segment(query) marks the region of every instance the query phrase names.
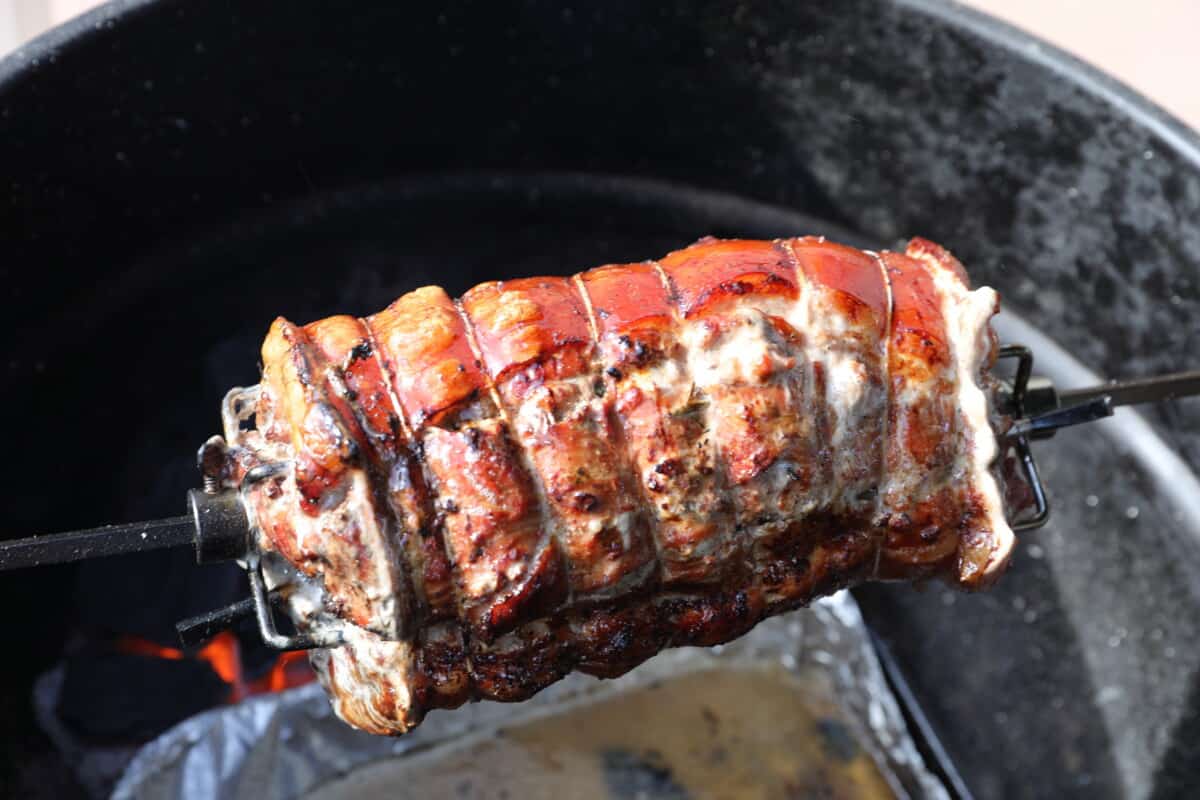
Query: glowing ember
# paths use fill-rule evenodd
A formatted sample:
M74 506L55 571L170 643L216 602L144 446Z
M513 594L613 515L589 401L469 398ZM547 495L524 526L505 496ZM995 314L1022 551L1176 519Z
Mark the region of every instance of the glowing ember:
M191 657L177 648L166 647L140 637L122 636L114 643L119 652L169 660L180 660L191 658L207 662L213 670L231 689L225 701L231 705L253 695L276 692L306 684L314 680L315 676L304 652L288 652L281 654L266 674L252 681L247 680L243 670L237 636L227 631L219 634Z
M199 651L196 657L209 663L215 673L233 688L229 702L235 703L247 696L247 692L241 662L239 645L235 636L227 631L219 634Z
M123 636L116 641L116 648L119 652L173 660L182 660L185 656L181 650L162 646L151 641L132 636Z
M306 654L302 652L285 652L279 657L266 676L252 683L250 687L250 694L280 691L289 688L306 684L314 680L315 676L308 662Z

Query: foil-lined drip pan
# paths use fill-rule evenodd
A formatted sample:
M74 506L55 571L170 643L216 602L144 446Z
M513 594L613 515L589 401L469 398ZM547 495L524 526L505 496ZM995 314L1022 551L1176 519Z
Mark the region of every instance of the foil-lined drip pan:
M353 730L335 717L322 690L315 684L204 713L183 722L144 747L130 763L112 796L117 800L221 797L230 800L270 800L372 796L385 786L390 797L502 797L559 796L566 785L574 797L693 797L720 793L722 780L747 796L887 796L942 799L948 793L923 762L882 673L854 599L845 591L804 611L766 621L729 646L668 650L625 676L605 682L576 673L522 704L475 703L452 712L433 712L415 732L393 740Z

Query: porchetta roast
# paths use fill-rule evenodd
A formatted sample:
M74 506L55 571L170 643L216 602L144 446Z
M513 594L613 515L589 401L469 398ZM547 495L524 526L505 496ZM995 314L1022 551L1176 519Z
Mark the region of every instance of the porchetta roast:
M239 432L228 449L227 485L238 486L248 470L272 463L279 468L242 490L269 583L283 596L299 630L338 630L343 645L312 651L311 659L341 718L369 732L395 734L413 729L428 711L479 699L520 701L575 669L603 677L622 674L666 647L717 644L741 635L761 620L862 580L942 578L968 590L986 586L1004 570L1015 539L1006 520L1021 493L1007 490L998 437L1010 422L994 409L995 291L970 288L964 269L944 248L917 238L904 253L862 251L815 238L766 241L703 240L657 261L605 266L575 275L484 283L455 301L437 286L416 289L367 319L338 315L302 326L277 318L262 347L263 374L253 429Z

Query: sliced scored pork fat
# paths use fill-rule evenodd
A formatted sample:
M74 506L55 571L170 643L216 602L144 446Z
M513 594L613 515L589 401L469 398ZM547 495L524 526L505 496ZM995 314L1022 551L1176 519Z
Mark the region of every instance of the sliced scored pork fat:
M521 700L576 669L603 676L620 675L666 647L727 642L763 619L862 581L941 578L968 590L986 587L1003 571L1014 543L1005 496L998 456L997 433L1008 423L995 409L995 291L970 288L965 270L944 248L916 238L903 253L865 251L810 237L774 241L704 240L656 261L602 267L572 276L483 283L455 301L438 287L417 288L371 318L333 317L301 327L276 319L262 348L264 367L255 428L240 435L229 456L234 479L256 463L284 466L243 493L271 583L282 590L300 629L335 625L346 643L311 656L341 718L367 731L397 735L418 724L426 712L476 699Z

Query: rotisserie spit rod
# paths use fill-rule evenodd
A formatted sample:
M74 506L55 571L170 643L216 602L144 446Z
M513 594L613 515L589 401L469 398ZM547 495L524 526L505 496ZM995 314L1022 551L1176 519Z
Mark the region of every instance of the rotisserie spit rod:
M816 236L766 242L704 239L657 262L604 266L572 277L485 283L455 301L436 286L415 290L371 318L334 317L299 328L279 318L264 343L263 384L229 391L222 405L223 436L212 437L199 452L204 489L188 492L189 515L0 543L0 571L191 544L199 564L237 561L249 574L251 598L178 624L181 640L190 645L253 615L265 643L280 650L344 645L347 621L396 643L422 631L420 647L446 644L421 627L449 615L451 629L474 624L483 662L512 655L487 650L495 636L583 596L646 580L691 591L620 610L617 602L566 637L593 669L604 665L604 614L641 615L667 642L726 640L740 624L796 606L868 569L875 579L933 576L951 545L959 586L982 589L1004 569L1015 532L1039 527L1051 513L1030 444L1062 428L1110 416L1114 406L1200 395L1200 371L1058 391L1049 380L1033 377L1033 354L1024 346L996 347L987 321L999 306L992 289L971 290L964 267L942 246L915 238L904 253L857 251ZM323 584L321 612L340 622L312 626L304 588ZM272 611L276 600L304 618L295 635L280 634ZM745 547L764 573L755 578L733 568L727 547ZM962 490L941 486L953 462L965 466ZM988 373L998 359L1015 361L1011 379ZM740 545L726 529L735 516L749 525ZM419 629L400 631L411 603Z
M192 544L200 564L237 559L244 556L248 533L245 514L230 493L209 494L197 489L188 492L188 514L164 519L109 525L78 531L33 536L0 542L0 571L56 564ZM1200 371L1189 371L1151 377L1108 382L1085 388L1056 390L1046 378L1030 377L1020 407L1011 409L1020 415L1013 430L1042 439L1059 428L1088 422L1110 415L1112 407L1161 402L1200 394ZM1011 353L1024 348L1007 348Z
M194 546L198 563L205 564L234 560L245 556L248 542L248 521L235 492L208 493L201 490L190 490L188 494L189 514L164 519L104 526L85 530L28 537L0 543L0 571L63 563L190 544Z

